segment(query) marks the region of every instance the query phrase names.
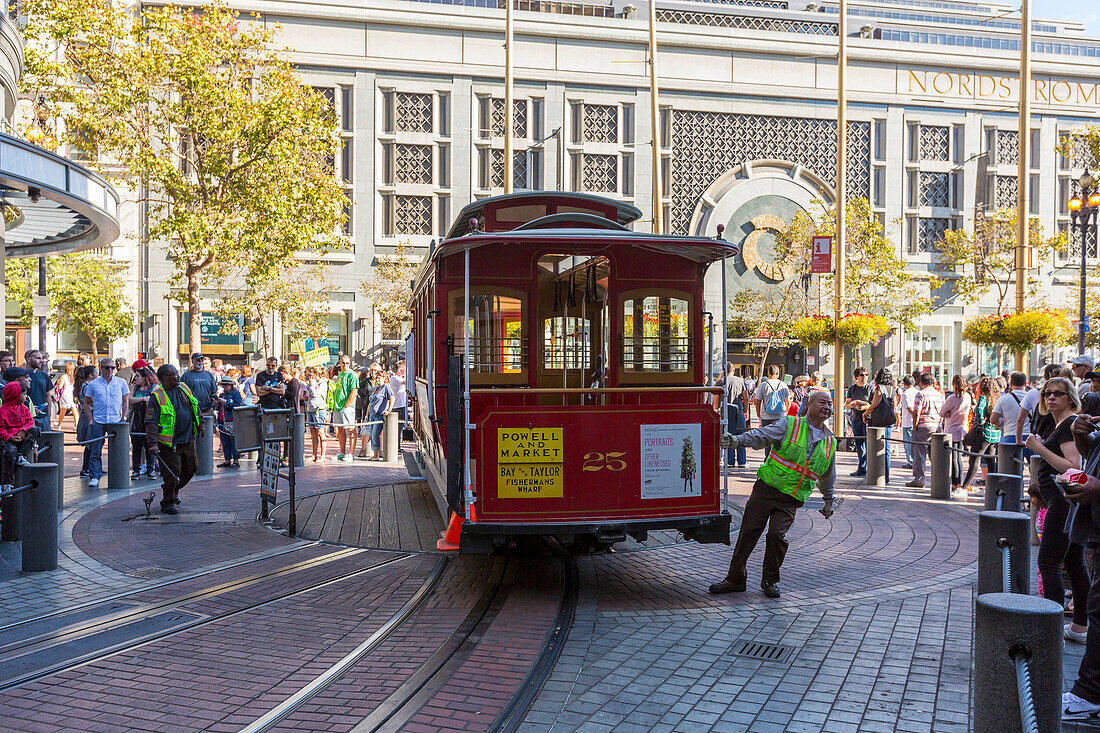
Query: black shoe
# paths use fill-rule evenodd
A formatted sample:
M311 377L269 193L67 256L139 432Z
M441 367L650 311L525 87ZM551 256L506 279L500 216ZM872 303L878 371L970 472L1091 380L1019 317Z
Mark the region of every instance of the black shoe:
M236 460L235 459L232 463L232 468L240 468L240 462Z
M778 584L765 584L767 585L762 585L762 589L766 597L771 598L779 598L781 594L779 589Z
M866 471L861 471L857 470L857 471L852 472L851 471L850 476L857 477L866 476Z
M161 509L162 513L170 515L178 515L179 511L174 504L163 504L162 502Z
M232 467L232 464L228 461L224 461L221 463L217 464L217 467L222 468L228 468Z
M710 594L724 594L734 592L744 592L746 589L746 582L736 583L727 579L721 582L713 584L709 587Z
M80 477L86 477L90 476L90 472L86 470L82 470L79 474Z

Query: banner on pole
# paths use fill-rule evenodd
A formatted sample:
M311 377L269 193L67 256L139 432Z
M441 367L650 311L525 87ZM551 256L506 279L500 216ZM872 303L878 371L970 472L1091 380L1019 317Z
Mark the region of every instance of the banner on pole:
M827 273L832 272L832 237L828 236L818 236L812 238L811 269L811 273Z

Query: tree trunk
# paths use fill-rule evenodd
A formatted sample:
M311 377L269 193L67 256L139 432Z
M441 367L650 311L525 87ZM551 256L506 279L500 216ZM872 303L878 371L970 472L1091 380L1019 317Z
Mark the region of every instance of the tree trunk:
M98 366L99 357L98 348L98 335L96 332L85 329L85 333L90 337L93 359L93 365Z
M855 361L854 368L861 368L863 364L862 345L853 346L854 360Z
M997 348L997 360L996 375L993 376L1000 375L1003 370L1005 347L1003 344L999 344Z
M186 272L187 284L188 316L188 328L190 353L201 352L201 308L199 275L200 271L196 266L189 265Z

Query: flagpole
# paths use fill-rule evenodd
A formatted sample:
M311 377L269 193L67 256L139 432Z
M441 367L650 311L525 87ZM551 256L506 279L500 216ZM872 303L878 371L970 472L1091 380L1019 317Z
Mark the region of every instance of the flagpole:
M514 110L513 105L513 12L515 0L506 0L505 56L505 100L504 145L505 171L504 190L505 194L511 194L513 190L514 164L513 143Z
M834 324L838 325L843 315L845 265L846 155L846 130L847 124L846 87L847 41L847 0L839 0L838 42L837 143L836 192L836 219L834 297ZM844 354L843 347L837 335L834 344L834 403L833 426L834 434L839 437L844 435L843 410L839 407L843 399L844 371Z
M1026 305L1027 265L1029 242L1030 204L1030 177L1031 137L1030 133L1031 79L1031 23L1030 0L1022 0L1021 17L1020 87L1019 92L1017 210L1017 240L1015 251L1016 313L1024 312ZM1024 371L1025 352L1015 352L1015 367L1016 371Z
M652 177L653 187L652 192L653 204L653 233L658 234L663 234L662 198L660 117L657 66L657 45L655 0L649 0L649 59L651 107L652 153Z

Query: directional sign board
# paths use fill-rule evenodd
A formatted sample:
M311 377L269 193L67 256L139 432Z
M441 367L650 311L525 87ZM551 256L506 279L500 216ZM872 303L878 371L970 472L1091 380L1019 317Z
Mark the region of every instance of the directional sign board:
M827 273L832 271L832 237L828 236L817 236L812 238L811 273Z
M272 503L276 503L278 471L280 466L280 442L265 441L263 448L260 497Z

